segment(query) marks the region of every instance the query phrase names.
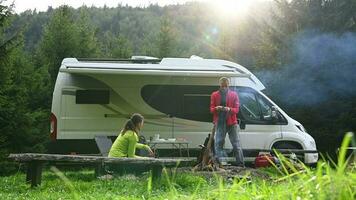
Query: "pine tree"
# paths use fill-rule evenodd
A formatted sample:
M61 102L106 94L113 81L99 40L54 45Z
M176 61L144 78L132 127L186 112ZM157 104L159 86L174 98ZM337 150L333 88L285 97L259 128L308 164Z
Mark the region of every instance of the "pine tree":
M85 7L81 7L80 10L80 16L78 21L76 24L76 28L78 29L78 33L76 35L78 41L79 49L78 47L78 52L76 53L76 57L96 57L99 53L98 44L96 36L96 31L94 26L90 23L87 8Z
M111 32L106 32L103 37L103 42L102 47L103 55L104 57L113 58L128 58L132 56L132 46L129 40L123 36L120 35L118 36L113 35Z
M171 56L175 53L174 52L175 40L176 34L168 17L163 17L161 20L161 25L159 34L157 40L158 40L157 43L158 54L157 56L161 58Z
M75 57L79 54L80 50L80 43L78 39L78 29L75 22L73 17L72 12L68 6L62 6L55 10L49 23L45 26L42 39L40 45L38 58L42 59L41 63L49 68L48 69L51 78L52 86L54 85L58 72L61 62L65 57Z
M48 112L43 105L36 105L35 100L31 98L40 94L46 94L48 89L41 83L45 78L45 74L40 74L34 67L29 56L24 53L23 48L23 40L21 32L17 32L14 36L7 36L8 25L7 24L12 15L11 11L12 7L0 5L0 42L1 40L0 50L1 54L0 59L0 133L0 175L4 174L15 169L15 164L5 159L9 153L24 152L43 152L46 139L45 135L48 124L46 119L48 118Z

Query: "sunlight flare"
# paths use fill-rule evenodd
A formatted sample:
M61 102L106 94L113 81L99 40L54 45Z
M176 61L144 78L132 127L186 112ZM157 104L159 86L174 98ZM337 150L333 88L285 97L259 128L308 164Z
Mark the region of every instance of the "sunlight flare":
M247 13L248 12L251 5L257 1L249 0L220 0L222 1L217 1L212 3L215 9L216 8L218 12L220 12L222 16L228 17L231 16L243 15Z

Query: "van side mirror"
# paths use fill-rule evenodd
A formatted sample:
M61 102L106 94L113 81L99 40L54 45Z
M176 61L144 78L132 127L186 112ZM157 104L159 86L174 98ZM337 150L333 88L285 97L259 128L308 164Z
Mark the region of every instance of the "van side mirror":
M272 119L277 120L278 120L278 110L276 106L272 106L271 111L272 109L271 114Z
M239 119L239 126L241 130L244 130L246 128L246 124L243 120Z

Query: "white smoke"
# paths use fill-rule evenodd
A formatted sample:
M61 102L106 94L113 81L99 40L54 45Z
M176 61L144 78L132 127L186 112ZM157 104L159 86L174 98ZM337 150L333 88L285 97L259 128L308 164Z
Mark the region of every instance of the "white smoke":
M269 71L259 72L258 76L267 86L273 90L272 93L281 101L287 105L313 105L331 100L333 98L340 98L356 96L356 33L345 33L340 35L329 33L320 33L313 31L308 31L300 34L292 41L293 59L289 65L285 66L279 71Z

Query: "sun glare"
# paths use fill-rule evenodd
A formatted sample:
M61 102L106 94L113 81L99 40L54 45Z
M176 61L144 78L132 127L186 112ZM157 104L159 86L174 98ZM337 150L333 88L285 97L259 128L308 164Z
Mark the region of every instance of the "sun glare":
M213 3L212 2L213 5L222 16L227 16L225 17L234 16L243 15L247 13L248 12L250 7L256 1L252 0L220 0Z

